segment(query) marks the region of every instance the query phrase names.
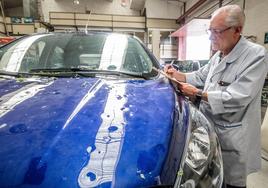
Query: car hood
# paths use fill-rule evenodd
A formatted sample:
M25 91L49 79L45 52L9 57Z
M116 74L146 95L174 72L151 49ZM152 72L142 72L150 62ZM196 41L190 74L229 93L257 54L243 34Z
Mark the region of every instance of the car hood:
M1 146L0 153L0 186L11 186L24 187L28 185L37 185L41 187L92 187L97 186L106 187L130 187L149 186L157 183L167 155L172 132L175 103L173 88L167 83L162 80L112 80L93 78L60 78L56 79L26 79L22 80L6 79L0 80L0 142ZM177 147L183 147L183 143Z

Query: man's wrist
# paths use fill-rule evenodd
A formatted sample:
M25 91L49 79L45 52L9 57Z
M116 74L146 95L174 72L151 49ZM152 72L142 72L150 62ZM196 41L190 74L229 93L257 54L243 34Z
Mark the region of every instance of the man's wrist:
M198 108L202 99L203 91L198 89L195 94L195 99L194 103Z
M203 90L198 89L195 95L195 98L197 98L201 100L208 101L208 93L203 91Z
M198 97L202 98L203 96L203 91L199 89L198 89L195 95L197 97Z

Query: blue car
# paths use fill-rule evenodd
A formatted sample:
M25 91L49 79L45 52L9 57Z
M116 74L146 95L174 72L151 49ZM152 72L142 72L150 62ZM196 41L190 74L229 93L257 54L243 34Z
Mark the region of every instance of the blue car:
M218 139L210 123L200 111L186 98L178 90L176 84L166 78L157 71L160 67L158 61L136 37L121 34L98 32L71 32L67 33L51 33L31 35L20 38L0 48L0 188L27 188L35 187L48 188L105 187L133 188L142 187L182 187L221 188L223 181L223 170L221 152Z

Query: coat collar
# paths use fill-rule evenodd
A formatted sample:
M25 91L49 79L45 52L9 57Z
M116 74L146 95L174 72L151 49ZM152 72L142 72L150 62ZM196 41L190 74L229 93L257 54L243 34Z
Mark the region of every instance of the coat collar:
M238 42L228 55L223 58L223 61L227 63L232 63L236 61L239 57L239 55L237 54L242 54L243 51L247 49L244 47L248 46L246 45L247 41L242 35Z
M217 64L213 72L212 76L221 72L226 69L227 64L230 64L236 61L240 56L239 54L242 54L243 51L247 49L246 46L247 41L242 35L238 42L229 54L222 59L220 63L216 62ZM216 59L217 62L218 60L219 62L221 53L218 50L217 54L215 54L217 58Z

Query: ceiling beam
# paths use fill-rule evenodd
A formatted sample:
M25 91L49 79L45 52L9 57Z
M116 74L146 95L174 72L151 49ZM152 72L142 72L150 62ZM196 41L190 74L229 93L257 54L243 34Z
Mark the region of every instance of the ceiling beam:
M139 11L144 9L145 4L145 0L131 0L130 3L130 8L134 10L138 10Z
M180 24L181 23L185 21L185 18L193 12L208 0L200 0L191 7L182 15L178 18L177 18L176 22Z

